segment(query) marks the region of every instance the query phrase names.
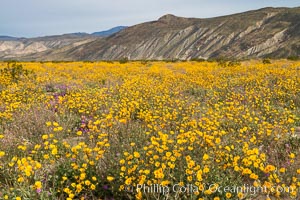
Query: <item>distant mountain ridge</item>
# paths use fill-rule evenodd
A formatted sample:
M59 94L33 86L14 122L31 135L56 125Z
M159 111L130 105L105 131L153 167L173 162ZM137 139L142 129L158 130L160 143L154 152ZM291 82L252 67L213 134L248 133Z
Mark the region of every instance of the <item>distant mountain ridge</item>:
M0 36L0 41L5 41L18 40L19 38L8 36Z
M184 60L204 58L203 59L224 57L227 58L255 58L268 57L279 58L291 56L300 56L300 7L292 8L272 8L271 7L225 16L203 19L178 17L170 14L162 16L158 20L135 25L124 29L107 37L97 37L90 35L85 39L79 42L75 40L69 44L61 47L49 49L35 53L25 54L15 54L11 50L10 58L22 60L117 60L125 58L132 60L166 60L177 59ZM2 56L0 42L0 59L7 59ZM81 36L77 38L85 38Z
M128 27L126 26L119 26L115 27L105 31L97 32L92 33L92 35L100 36L105 37L112 35Z
M0 35L0 41L9 40L9 41L13 40L28 39L45 38L54 37L71 36L99 36L106 37L116 33L128 27L129 26L117 26L110 29L98 32L94 32L90 34L85 32L80 32L68 33L60 35L53 35L37 37L28 38L22 37L16 37L4 35Z

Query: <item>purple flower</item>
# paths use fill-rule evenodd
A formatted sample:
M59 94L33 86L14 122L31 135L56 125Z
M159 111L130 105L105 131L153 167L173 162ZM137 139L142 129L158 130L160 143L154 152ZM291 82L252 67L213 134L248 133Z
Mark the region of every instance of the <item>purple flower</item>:
M109 186L108 185L104 185L103 188L104 190L108 190L109 188Z

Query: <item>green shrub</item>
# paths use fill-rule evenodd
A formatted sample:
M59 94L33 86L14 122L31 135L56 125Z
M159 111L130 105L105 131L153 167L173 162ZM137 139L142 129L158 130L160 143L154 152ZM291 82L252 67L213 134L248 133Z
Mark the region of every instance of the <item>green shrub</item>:
M32 79L32 78L35 79L35 75L33 71L29 70L23 68L22 64L12 63L8 63L6 68L0 70L0 74L2 75L3 74L9 77L10 77L11 81L15 83L19 82L19 81L27 78Z
M267 58L264 58L262 62L264 63L262 64L271 64L271 60Z

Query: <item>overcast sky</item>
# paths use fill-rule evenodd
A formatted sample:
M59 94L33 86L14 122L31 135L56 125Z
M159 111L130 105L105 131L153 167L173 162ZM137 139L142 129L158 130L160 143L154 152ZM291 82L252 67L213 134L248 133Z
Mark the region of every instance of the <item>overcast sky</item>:
M75 32L87 32L89 33L104 30L121 25L126 25L128 26L147 21L155 20L165 14L172 14L185 17L195 17L204 18L224 15L256 9L264 7L295 7L300 6L300 0L112 0L108 1L104 0L1 0L0 23L0 35L21 36L30 37L59 34Z

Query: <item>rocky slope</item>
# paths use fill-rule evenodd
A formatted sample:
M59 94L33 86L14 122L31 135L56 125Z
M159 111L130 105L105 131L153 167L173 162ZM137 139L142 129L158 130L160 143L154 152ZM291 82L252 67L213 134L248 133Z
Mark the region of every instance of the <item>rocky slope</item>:
M6 59L16 59L26 57L36 56L38 59L41 52L51 51L59 49L62 49L66 47L75 47L97 39L98 37L82 34L79 35L75 34L64 34L66 35L55 36L51 36L36 38L29 39L23 38L16 38L4 37L0 38L0 58L5 60Z
M177 17L172 15L166 15L155 21L139 24L125 29L117 33L105 38L99 38L84 42L84 44L73 46L69 45L51 50L47 50L40 53L35 53L25 56L18 57L19 59L36 60L115 60L125 58L133 60L152 59L180 59L205 58L215 58L220 57L237 58L277 57L300 56L300 7L296 8L266 8L258 10L226 16L206 19L188 18ZM35 49L42 49L45 47L37 45Z

